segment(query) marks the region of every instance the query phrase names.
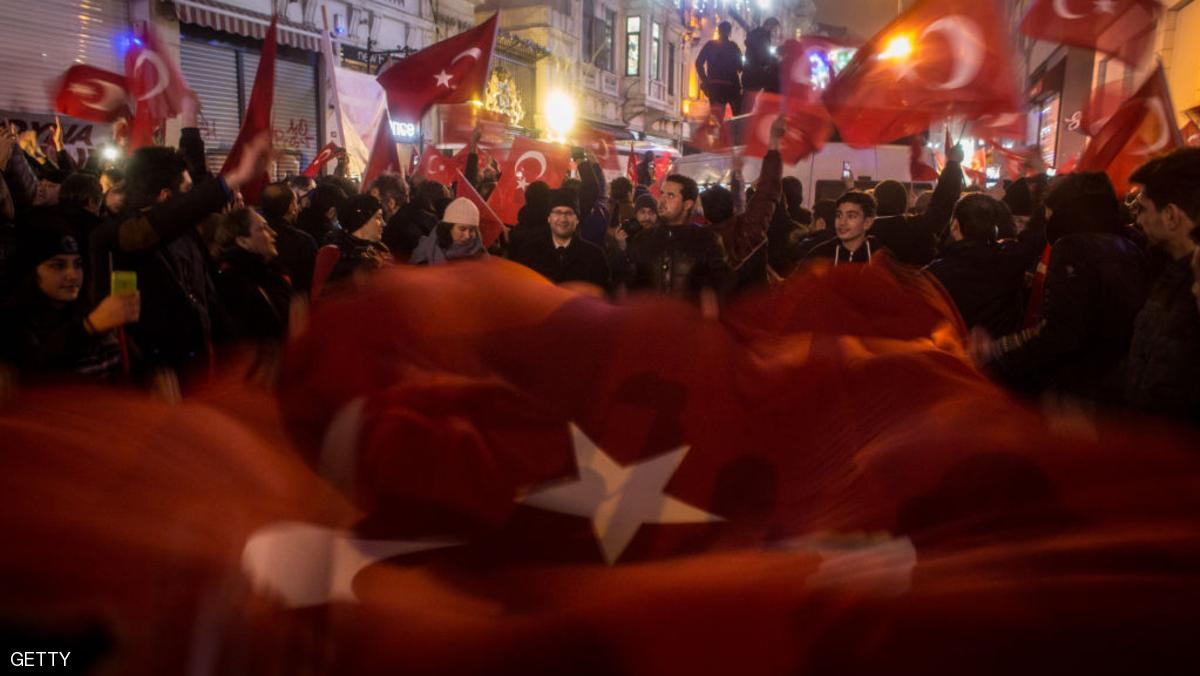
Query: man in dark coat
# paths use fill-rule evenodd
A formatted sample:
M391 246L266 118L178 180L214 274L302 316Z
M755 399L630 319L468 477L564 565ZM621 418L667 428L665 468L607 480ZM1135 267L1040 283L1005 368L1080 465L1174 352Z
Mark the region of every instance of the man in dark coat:
M422 238L430 234L442 219L437 207L439 201L447 200L449 195L446 186L436 181L426 180L419 184L413 192L411 199L405 204L389 219L385 218L386 223L381 240L397 261L407 262Z
M733 116L741 115L742 99L741 73L743 66L742 52L730 39L732 25L727 21L722 21L718 26L718 38L707 42L700 51L695 62L695 68L701 89L708 98L718 121L725 119L725 105L731 106Z
M772 34L780 25L778 19L770 16L759 26L749 31L746 37L745 65L742 78L743 88L749 99L749 93L763 91L778 93L780 89L780 65L778 56L772 52Z
M628 243L631 272L628 277L630 290L648 290L693 300L699 299L702 291L709 290L722 299L731 292L738 281L737 272L766 242L767 230L780 196L782 164L778 149L784 130L784 121L781 115L772 126L768 152L763 160L755 194L743 214L733 214L732 199L728 200L727 211L707 214L711 226L701 226L691 222L699 191L694 179L680 175L671 175L666 178L659 200L660 226L643 230ZM715 205L726 200L709 198Z
M1020 252L997 242L997 219L1000 203L992 197L982 194L971 194L962 198L956 206L950 229L951 243L944 247L940 256L927 267L949 292L968 327L982 326L992 335L1006 335L1020 329L1024 313L1024 260Z
M994 375L1016 389L1032 393L1048 391L1096 401L1119 400L1119 365L1129 352L1135 318L1145 301L1147 291L1144 257L1139 247L1126 235L1119 202L1108 178L1099 172L1063 176L1046 197L1046 206L1051 215L1047 223L1047 236L1052 248L1045 281L1041 310L1033 327L994 340L978 334L972 347L978 361Z
M551 235L530 241L519 253L514 260L525 265L557 284L575 281L587 282L607 291L611 289L611 276L608 264L600 248L578 236L580 206L574 190L564 188L551 191L548 221Z
M1152 286L1146 302L1136 317L1129 355L1124 366L1125 401L1132 407L1200 423L1200 311L1191 293L1196 281L1190 264L1198 249L1194 240L1200 218L1200 149L1188 148L1148 162L1133 173L1131 181L1143 187L1135 205L1139 223L1151 246L1167 255L1168 263Z
M961 163L964 152L957 145L948 152L947 162L939 178L929 207L923 215L908 215L908 193L904 185L894 181L882 181L873 191L878 204L878 214L871 228L871 235L890 251L897 261L916 266L925 266L933 259L936 248L943 239L956 203L962 191L962 178Z
M275 233L264 218L248 208L241 208L222 216L217 238L223 249L216 282L219 293L232 322L234 337L239 339L280 340L286 334L292 290L292 286L279 260Z
M295 290L299 293L307 295L310 289L318 246L316 241L312 236L295 226L300 211L295 193L286 182L270 184L263 191L260 202L262 214L276 236L275 244L278 251L278 262L286 272Z
M247 146L237 167L225 174L193 184L188 165L197 166L169 147L144 147L136 150L127 166L128 199L125 210L92 232L90 250L93 261L93 298L108 297L111 271L136 271L143 310L140 321L130 329L130 336L139 347L147 367L165 367L178 371L210 365L214 340L228 322L217 298L208 267L207 257L197 235L197 224L232 201L238 188L264 173L270 156L270 137L265 132Z

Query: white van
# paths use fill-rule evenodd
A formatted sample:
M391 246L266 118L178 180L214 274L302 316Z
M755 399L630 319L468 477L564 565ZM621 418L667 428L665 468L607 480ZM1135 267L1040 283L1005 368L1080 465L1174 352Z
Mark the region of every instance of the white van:
M910 148L906 145L881 145L864 149L853 148L843 143L827 143L821 151L790 166L784 165L783 175L797 177L804 186L804 202L808 206L821 199L835 199L847 190L843 172L848 170L857 187L867 189L886 179L893 179L909 185L914 195L934 187L929 181L910 184ZM729 152L685 155L677 160L674 171L692 178L702 185L719 183L728 185L734 153L740 153L743 148L735 147ZM758 177L761 158L744 158L743 171L745 181L752 182Z

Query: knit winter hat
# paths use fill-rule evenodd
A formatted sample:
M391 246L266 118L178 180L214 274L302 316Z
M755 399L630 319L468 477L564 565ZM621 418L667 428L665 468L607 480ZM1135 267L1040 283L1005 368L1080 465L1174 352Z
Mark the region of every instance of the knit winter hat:
M468 199L464 197L460 197L453 200L446 208L442 220L444 222L454 224L474 226L478 226L480 218L478 207Z
M657 202L653 195L647 193L639 196L635 202L635 213L643 209L650 209L657 212Z
M25 266L31 269L57 255L81 255L79 235L68 221L59 214L56 208L40 208L30 211L27 216L29 227L20 228L17 244L19 255Z
M374 214L382 209L380 202L375 198L369 195L357 195L349 199L339 206L337 210L339 223L346 232L353 233L358 230L371 219Z

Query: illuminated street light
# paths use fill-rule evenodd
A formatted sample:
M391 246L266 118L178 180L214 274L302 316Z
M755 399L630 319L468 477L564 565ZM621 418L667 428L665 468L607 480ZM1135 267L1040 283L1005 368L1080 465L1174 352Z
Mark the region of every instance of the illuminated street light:
M879 59L905 59L913 53L913 45L911 39L906 36L901 35L893 38L889 41L886 47L878 56Z
M573 98L563 91L555 91L548 94L544 107L545 118L550 131L558 138L565 138L574 126L576 115L576 106Z

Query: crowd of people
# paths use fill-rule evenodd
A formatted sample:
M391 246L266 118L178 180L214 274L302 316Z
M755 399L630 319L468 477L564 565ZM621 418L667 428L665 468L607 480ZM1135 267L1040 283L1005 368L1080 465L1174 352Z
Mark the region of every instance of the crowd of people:
M1122 406L1193 422L1200 421L1200 289L1196 288L1200 210L1200 149L1185 149L1147 162L1132 177L1137 190L1122 200L1105 174L1029 175L986 192L964 188L961 150L952 149L934 191L915 197L904 183L889 181L805 208L801 182L783 174L778 144L785 130L777 120L757 182L747 187L736 170L731 185L700 189L692 178L667 175L657 196L623 176L608 183L598 163L585 155L562 185L528 184L519 217L491 246L484 246L479 208L458 187L388 173L362 188L343 176L290 177L263 187L252 208L240 192L268 169L272 152L265 134L247 147L236 167L216 176L209 169L198 128L185 125L177 147L137 148L119 168L73 167L64 152L55 159L8 128L0 132L0 313L0 361L23 382L69 377L128 384L156 383L166 374L184 382L212 371L224 346L246 342L282 345L299 299L310 301L352 290L376 271L394 265L441 265L490 257L508 257L558 284L579 285L616 301L634 292L659 293L693 302L710 312L755 289L765 289L816 265L871 265L881 257L933 274L952 298L972 333L972 355L981 368L1019 393L1063 395L1104 406ZM497 166L481 166L473 142L464 178L486 197L498 178Z

